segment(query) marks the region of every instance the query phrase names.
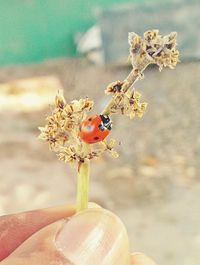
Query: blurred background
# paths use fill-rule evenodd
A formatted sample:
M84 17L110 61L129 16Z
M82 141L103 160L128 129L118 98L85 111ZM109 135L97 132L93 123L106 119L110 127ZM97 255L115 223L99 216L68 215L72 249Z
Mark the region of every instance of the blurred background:
M58 161L55 154L49 152L47 145L37 139L39 132L37 127L44 125L46 116L58 90L63 89L67 100L88 96L96 101L96 113L100 112L108 100L103 91L108 83L125 78L131 69L127 61L128 55L127 35L130 30L141 34L148 29L155 28L160 29L162 35L174 31L178 31L178 42L181 54L181 63L173 70L165 69L160 73L156 67L146 69L144 80L137 82L136 87L143 95L144 100L150 103L144 118L131 121L126 117L113 116L114 128L111 135L119 142L120 159L105 158L92 164L91 172L90 199L111 210L121 217L128 230L132 250L143 252L153 257L159 265L197 265L200 259L200 181L199 177L200 169L200 113L199 109L200 95L200 38L199 34L200 20L200 0L161 1L117 0L56 0L0 0L0 182L0 215L56 205L75 202L76 192L76 170Z

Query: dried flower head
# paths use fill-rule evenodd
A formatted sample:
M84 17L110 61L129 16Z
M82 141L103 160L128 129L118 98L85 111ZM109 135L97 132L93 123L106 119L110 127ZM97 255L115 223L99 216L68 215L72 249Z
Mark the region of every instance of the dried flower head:
M157 64L162 71L162 68L167 66L173 69L179 61L178 56L179 58L179 52L176 48L177 45L176 40L177 35L175 31L163 37L159 34L159 30L151 30L144 33L143 39L139 36L133 32L129 33L130 57L131 55L132 66L136 67L144 61L148 61L150 65L151 64Z
M79 131L79 127L81 120L85 117L86 113L93 107L93 101L89 100L88 98L84 99L80 99L79 101L75 100L70 103L71 104L66 104L65 100L63 96L57 95L55 101L55 108L52 114L47 117L47 126L38 128L41 130L40 139L47 141L51 150L56 151L60 148L68 144L72 141L80 141L76 137Z
M93 107L93 102L87 98L86 99L74 100L71 103L67 104L63 96L57 95L55 99L55 108L50 116L47 117L47 124L43 127L39 127L40 132L39 138L47 142L48 142L50 150L55 152L60 160L67 162L76 162L74 161L82 162L85 160L90 160L94 158L100 157L106 150L110 151L111 149L109 145L97 144L89 148L85 148L85 143L81 141L79 135L80 125L82 121L86 118L87 114Z
M128 89L125 93L123 89L122 91L122 86L125 82L118 81L111 83L106 89L105 94L111 94L113 95L112 104L109 111L111 114L118 113L128 116L132 119L136 116L141 117L142 117L145 111L147 106L147 102L141 102L141 94L133 89ZM121 88L116 91L115 87L117 87Z
M129 102L129 108L127 113L125 114L131 118L132 119L136 116L138 116L140 118L143 116L147 107L147 102L141 102L141 97L142 95L137 91L133 91L133 93L129 91L127 94L128 94Z

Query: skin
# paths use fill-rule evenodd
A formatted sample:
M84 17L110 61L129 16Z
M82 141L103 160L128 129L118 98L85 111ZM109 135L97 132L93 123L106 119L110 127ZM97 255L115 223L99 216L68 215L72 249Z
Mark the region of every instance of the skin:
M140 253L130 254L129 249L128 237L124 226L117 216L110 212L94 204L90 204L90 208L77 214L76 215L74 206L60 206L52 208L4 216L0 217L0 265L82 265L86 264L105 265L156 265L151 259Z

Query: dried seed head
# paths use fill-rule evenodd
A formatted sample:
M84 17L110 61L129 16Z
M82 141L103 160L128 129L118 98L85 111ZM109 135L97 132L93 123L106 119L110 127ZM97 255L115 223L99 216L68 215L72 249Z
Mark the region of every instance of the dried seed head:
M84 118L87 112L90 111L93 106L93 102L87 98L85 99L75 100L68 104L66 104L64 97L58 94L55 99L55 108L50 116L47 117L47 124L43 127L39 127L40 132L39 138L49 143L49 149L57 153L60 159L70 162L77 159L80 155L74 146L79 146L82 144L79 138L79 129L80 123Z
M100 143L102 150L104 150L104 152L107 151L109 151L112 156L112 157L116 158L120 155L118 153L114 148L116 144L116 141L114 139L110 139L108 140L106 139Z
M110 145L95 144L89 147L86 143L82 142L79 137L80 123L85 119L86 113L90 111L93 106L93 102L87 98L86 99L74 100L71 103L67 104L63 96L57 95L55 99L55 108L50 116L47 117L47 124L43 127L39 127L40 132L39 138L48 143L50 150L55 152L60 160L66 162L72 163L76 161L79 162L84 162L85 160L89 160L100 157L104 152L108 151L114 153L113 145L111 149Z
M132 119L136 116L141 117L142 117L146 109L147 105L147 103L146 102L142 102L140 101L141 97L141 94L133 89L129 89L125 92L121 89L119 93L113 92L114 93L110 92L113 94L112 104L109 109L109 113L113 114L114 113L120 113L129 117ZM108 87L111 91L113 87L121 81L118 81L113 83L108 86Z
M144 33L143 39L139 36L133 32L129 33L129 37L130 53L132 64L135 67L146 62L150 64L158 64L160 71L164 67L168 66L170 68L174 68L179 61L178 56L179 58L179 53L176 48L177 44L176 41L177 33L173 32L163 37L160 35L158 30L151 30Z
M130 117L130 119L132 119L136 116L138 116L140 119L143 116L146 110L147 106L147 102L140 102L141 96L140 92L134 91L134 93L130 93L129 100L129 109L126 115Z

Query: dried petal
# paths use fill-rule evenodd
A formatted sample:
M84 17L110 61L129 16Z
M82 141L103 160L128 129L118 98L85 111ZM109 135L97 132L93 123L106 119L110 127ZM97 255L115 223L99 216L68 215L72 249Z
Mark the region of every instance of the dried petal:
M64 98L63 95L58 94L57 96L56 94L55 102L55 106L58 108L63 109L66 103Z
M119 155L117 151L113 150L111 150L111 153L112 157L117 158L119 157Z

